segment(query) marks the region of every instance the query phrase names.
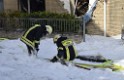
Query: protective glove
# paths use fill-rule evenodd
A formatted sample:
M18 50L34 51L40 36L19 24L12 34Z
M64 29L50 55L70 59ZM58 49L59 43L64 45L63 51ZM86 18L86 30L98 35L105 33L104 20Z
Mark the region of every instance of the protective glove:
M38 49L39 43L35 43L35 48L38 53L39 49L39 47Z
M59 60L55 57L57 56L53 57L54 58L49 61L53 62L57 62Z
M37 53L39 50L39 48L36 48Z
M69 66L68 65L65 61L64 59L60 59L60 63L63 65Z

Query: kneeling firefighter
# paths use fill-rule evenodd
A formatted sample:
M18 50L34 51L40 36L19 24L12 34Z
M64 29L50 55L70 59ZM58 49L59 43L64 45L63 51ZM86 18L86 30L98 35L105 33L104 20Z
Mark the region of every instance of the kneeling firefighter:
M37 54L39 50L40 39L44 36L48 35L46 34L51 34L52 32L52 27L49 25L45 25L35 24L35 25L29 28L23 35L20 39L22 42L26 44L28 51L29 55L33 54L37 56Z
M77 55L77 53L73 44L73 41L70 39L66 37L58 35L55 35L53 39L53 42L56 44L58 48L57 47L58 53L57 55L52 58L54 59L51 59L51 62L55 62L60 61L61 63L66 65L66 61L71 61L75 59Z

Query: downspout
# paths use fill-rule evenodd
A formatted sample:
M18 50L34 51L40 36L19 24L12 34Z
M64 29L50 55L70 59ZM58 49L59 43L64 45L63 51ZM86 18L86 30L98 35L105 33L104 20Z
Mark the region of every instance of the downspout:
M106 31L107 33L106 29L107 30L106 28L107 24L106 26L107 22L106 20L108 20L106 18L108 17L106 16L107 14L106 10L107 12L106 5L106 0L104 0L104 36L106 36Z
M28 14L30 14L30 0L27 0L28 6Z

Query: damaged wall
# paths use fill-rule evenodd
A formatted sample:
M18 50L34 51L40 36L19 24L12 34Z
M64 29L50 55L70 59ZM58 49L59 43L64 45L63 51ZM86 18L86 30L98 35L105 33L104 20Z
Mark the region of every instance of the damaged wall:
M123 16L124 12L124 0L107 0L107 27L106 25L107 36L112 36L117 35L121 33L122 25L124 25L124 14ZM88 33L91 34L95 34L104 35L104 5L103 0L102 1L98 1L96 8L93 14L92 20L87 24Z

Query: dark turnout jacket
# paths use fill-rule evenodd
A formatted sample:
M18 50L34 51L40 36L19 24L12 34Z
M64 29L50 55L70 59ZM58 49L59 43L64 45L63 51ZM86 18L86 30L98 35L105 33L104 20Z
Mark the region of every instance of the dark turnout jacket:
M45 25L41 25L43 26L37 24L31 27L25 32L21 38L21 41L25 43L27 45L33 48L34 49L36 47L38 47L38 45L40 42L40 37L41 39L44 35L48 34L47 33Z
M74 59L75 59L75 58L77 55L77 53L73 45L73 41L72 40L67 38L68 37L61 37L57 40L56 44L58 48L58 52L57 56L54 57L51 61L55 62L56 61L59 59L64 59L66 61L70 61Z

